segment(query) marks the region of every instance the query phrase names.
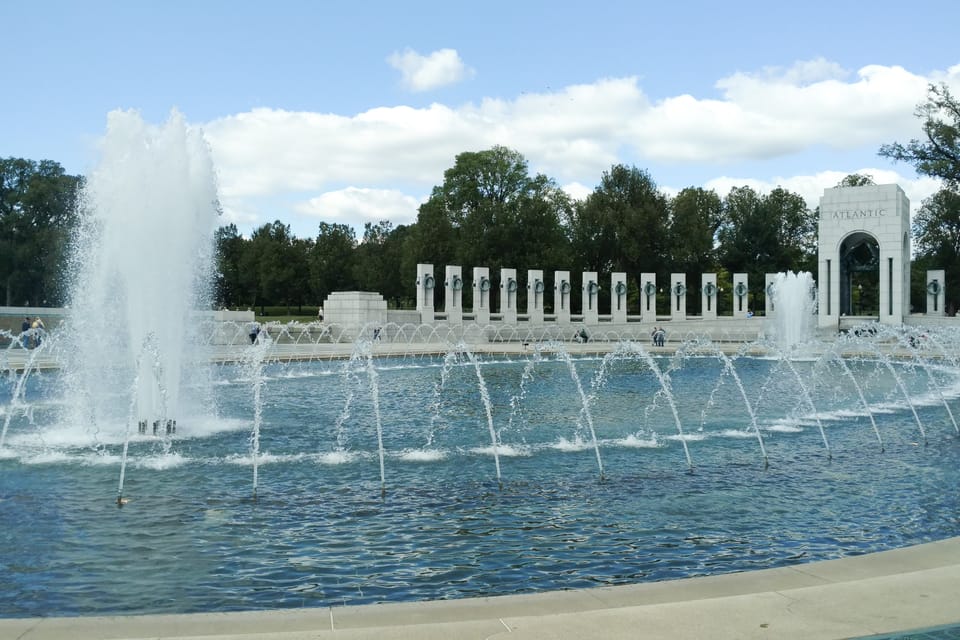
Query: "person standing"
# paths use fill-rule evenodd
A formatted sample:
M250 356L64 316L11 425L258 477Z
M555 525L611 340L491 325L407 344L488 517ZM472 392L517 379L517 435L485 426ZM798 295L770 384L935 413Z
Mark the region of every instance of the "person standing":
M31 329L31 320L29 317L25 317L22 323L21 328L21 334L20 338L21 346L25 349L30 348L31 338L31 334L29 333Z
M45 326L41 318L38 315L33 322L30 328L34 331L33 338L33 345L35 348L40 346L41 344Z

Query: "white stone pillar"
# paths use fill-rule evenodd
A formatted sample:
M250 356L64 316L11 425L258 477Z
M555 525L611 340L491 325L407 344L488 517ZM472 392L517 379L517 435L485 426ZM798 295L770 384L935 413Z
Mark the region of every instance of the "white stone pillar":
M719 290L717 286L717 273L706 273L701 275L701 315L703 319L716 319Z
M542 270L528 270L527 285L527 309L528 321L533 324L543 324L544 320L544 315L545 293L546 288Z
M447 317L447 321L452 324L462 324L463 320L462 297L463 282L462 277L462 267L447 265L445 269L444 292L445 305L444 309Z
M736 273L733 277L733 286L732 290L733 300L733 318L747 318L750 311L749 289L748 274L744 273Z
M945 276L945 270L928 270L926 280L926 316L944 316L945 290L946 285Z
M774 303L775 284L778 273L767 273L765 276L765 317L771 317L775 315L776 311Z
M490 303L490 290L492 284L489 275L489 267L473 267L473 312L476 323L481 326L489 325L491 312Z
M628 287L626 273L620 272L615 272L611 274L611 322L615 324L626 324L628 312Z
M640 299L641 303L641 322L653 324L656 323L656 319L657 309L656 305L657 297L657 282L655 273L641 273Z
M582 280L581 311L583 318L583 323L587 325L595 325L599 323L599 293L600 289L597 272L582 272Z
M687 300L687 296L686 277L685 273L672 273L670 284L670 312L671 320L685 320L687 316L686 312Z
M556 318L556 322L561 325L565 325L570 324L571 312L570 306L571 300L572 284L569 271L556 271L554 274L554 311Z
M418 264L416 285L417 289L417 305L416 309L420 312L420 319L422 323L433 323L435 310L434 299L434 291L436 283L432 264Z
M510 268L502 268L500 271L500 303L499 308L503 323L512 324L517 324L517 302L519 287L516 269Z

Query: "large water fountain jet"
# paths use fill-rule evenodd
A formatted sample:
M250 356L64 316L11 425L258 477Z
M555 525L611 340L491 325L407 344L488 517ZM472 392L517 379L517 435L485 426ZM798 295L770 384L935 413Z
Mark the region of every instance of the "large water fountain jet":
M87 177L81 200L79 228L72 253L69 313L63 328L65 370L73 415L65 418L67 424L82 425L92 418L107 425L123 421L126 407L116 407L112 390L128 388L137 379L137 420L166 422L199 409L200 401L190 408L180 394L185 379L201 360L193 348L201 323L196 310L208 308L208 291L212 278L213 232L217 224L218 202L215 176L208 148L200 131L190 127L176 111L163 126L148 125L133 111L117 111L110 113L99 166ZM157 360L136 358L147 335L156 343ZM160 380L154 384L153 368L163 371Z
M772 285L772 291L768 291L768 295L772 295L774 310L773 332L777 341L783 349L789 350L808 341L813 337L817 311L815 286L812 276L809 272L781 272L776 275Z

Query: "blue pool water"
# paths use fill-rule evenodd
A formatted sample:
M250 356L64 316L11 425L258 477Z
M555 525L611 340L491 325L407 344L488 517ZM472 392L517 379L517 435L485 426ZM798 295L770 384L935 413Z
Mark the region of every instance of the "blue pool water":
M879 359L848 363L869 410L840 366L822 359L796 362L793 371L777 360L737 358L731 371L715 356L653 361L668 376L669 395L642 357L561 359L545 353L543 361L486 357L475 366L466 358L413 358L215 367L210 373L212 398L178 418L178 434L171 438L133 435L125 473L124 508L115 506L125 426L122 419L97 426L63 424L58 374L33 374L21 404L4 406L10 433L0 456L0 617L246 610L454 598L632 583L758 569L875 551L960 535L960 444L943 402L960 415L960 377L952 367L895 364L896 375ZM262 421L255 423L253 380L262 375ZM17 377L8 375L0 386L0 397L9 399ZM491 444L490 425L498 439L499 482ZM381 486L378 413L383 445L385 486ZM251 432L259 426L259 455L251 453ZM689 468L676 421L683 430L693 468ZM258 474L257 499L251 499L254 465ZM601 481L591 426L605 473Z

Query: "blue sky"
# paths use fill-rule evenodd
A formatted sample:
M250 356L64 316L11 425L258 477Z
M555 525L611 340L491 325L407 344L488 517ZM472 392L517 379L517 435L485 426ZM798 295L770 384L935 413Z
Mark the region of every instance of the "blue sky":
M416 210L460 153L503 144L525 155L532 171L545 173L578 198L590 192L614 162L645 168L666 192L701 185L725 194L731 186L749 184L764 192L780 184L814 202L822 191L850 172L870 172L878 182L900 182L916 208L938 185L876 155L878 145L919 136L919 121L912 115L929 82L946 81L960 93L960 51L954 43L959 9L955 2L628 2L370 2L170 0L164 2L52 1L37 3L0 1L0 53L5 61L0 104L0 155L59 161L71 173L88 173L98 162L96 143L105 133L108 112L135 109L147 122L163 124L175 108L207 136L218 173L226 222L235 222L243 233L279 218L301 237L314 237L320 221L355 225L387 219L398 225L415 221Z

